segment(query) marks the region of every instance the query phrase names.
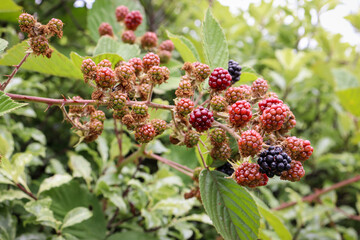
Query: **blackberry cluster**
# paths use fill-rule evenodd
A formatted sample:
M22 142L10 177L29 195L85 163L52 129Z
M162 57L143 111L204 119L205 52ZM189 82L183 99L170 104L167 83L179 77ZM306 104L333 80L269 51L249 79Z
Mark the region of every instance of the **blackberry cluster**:
M113 37L114 35L112 26L108 23L104 22L99 26L98 31L100 36L104 36L107 35Z
M219 68L215 68L213 72L211 74L209 78L209 86L216 91L220 91L224 90L231 85L231 76L227 70L220 67Z
M241 71L242 69L239 64L239 63L233 60L229 60L228 65L228 71L232 78L232 82L233 84L238 81L240 80Z
M236 182L240 185L245 186L252 188L266 185L268 181L268 176L261 171L261 169L258 164L248 162L244 162L239 166L238 167L235 171L234 177Z
M282 172L290 170L291 166L290 164L291 162L291 158L285 153L281 147L270 146L269 149L265 150L266 151L261 152L258 160L258 163L260 167L260 172L265 174L269 177L272 178L274 175L281 176Z
M207 130L211 127L214 120L212 112L206 108L200 106L191 112L189 121L191 124L197 131L202 132Z

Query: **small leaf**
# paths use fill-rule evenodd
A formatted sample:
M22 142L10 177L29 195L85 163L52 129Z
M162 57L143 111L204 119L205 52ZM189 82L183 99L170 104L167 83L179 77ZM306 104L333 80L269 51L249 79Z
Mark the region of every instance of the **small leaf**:
M199 54L198 54L196 49L192 43L187 39L184 37L176 35L173 34L168 31L167 30L167 34L171 41L173 42L176 49L180 54L184 62L194 62L199 61Z
M121 56L117 55L118 54L110 53L100 54L92 57L88 57L88 56L83 57L74 52L70 52L70 57L72 61L76 68L81 69L82 61L89 58L92 59L97 65L101 60L105 59L109 60L112 64L113 69L117 63L124 60Z
M205 55L206 55L207 61L211 69L219 67L226 69L228 68L229 53L228 46L223 30L218 22L214 17L209 7L206 13L202 28L202 37Z
M92 182L91 171L91 166L90 164L83 156L79 155L71 155L70 158L69 163L68 163L70 168L73 170L73 176L76 177L83 177L89 187L91 180Z
M258 231L260 224L257 206L250 194L243 188L235 183L234 179L229 179L226 175L217 171L211 171L204 169L200 175L200 192L204 207L218 232L223 236L225 240L248 239L257 239Z
M2 116L7 113L9 113L19 108L27 105L27 103L19 103L15 102L3 92L1 90L0 92L0 116Z
M38 195L43 192L55 187L61 186L61 185L66 183L72 180L72 178L70 175L66 174L57 174L53 176L45 179L41 184L38 191Z
M5 40L0 38L0 52L1 54L8 45L8 42Z
M91 211L84 207L77 207L68 212L65 216L64 221L63 219L63 224L61 228L62 229L69 227L82 222L92 217L92 215L93 215Z
M26 198L27 199L31 199L30 197L23 192L19 190L10 189L8 190L4 190L0 191L0 202L6 201L7 200L11 201L13 200Z
M76 68L70 59L65 56L53 48L55 47L49 46L54 50L50 59L46 57L40 56L30 55L25 62L20 68L23 69L37 72L61 77L65 77L79 79L83 78L80 68ZM18 64L23 58L25 54L26 49L29 48L28 44L25 40L9 49L3 56L0 60L0 65L10 66Z
M114 39L107 36L105 36L100 38L94 51L93 55L98 55L108 53L113 53L118 55L122 57L126 61L132 58L137 57L140 55L140 49L137 45L133 44L133 45L115 41ZM116 61L115 63L112 64L116 64Z
M36 221L43 225L51 227L57 230L61 223L54 218L53 213L50 209L50 207L52 200L49 198L39 200L35 201L31 201L25 204L24 208L27 211L36 216Z

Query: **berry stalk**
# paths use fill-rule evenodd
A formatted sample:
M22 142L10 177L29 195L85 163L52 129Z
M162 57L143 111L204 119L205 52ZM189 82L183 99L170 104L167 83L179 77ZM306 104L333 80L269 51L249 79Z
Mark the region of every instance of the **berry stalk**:
M0 90L3 91L4 91L7 86L10 82L11 80L15 75L22 65L30 55L31 53L32 52L28 52L23 58L20 62L19 64L14 66L15 67L12 73L6 77L8 77L8 78L2 85L1 83Z

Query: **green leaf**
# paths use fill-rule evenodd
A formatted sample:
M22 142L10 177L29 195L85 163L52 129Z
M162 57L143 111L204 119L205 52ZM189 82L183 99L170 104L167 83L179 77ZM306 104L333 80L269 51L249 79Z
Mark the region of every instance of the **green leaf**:
M0 20L8 22L17 22L18 15L19 16L22 12L22 7L18 6L13 0L1 0L0 9Z
M122 57L126 61L132 58L137 57L140 55L140 48L136 45L132 45L120 42L115 41L114 39L107 36L102 36L99 40L95 49L93 55L97 55L107 53L113 53L118 55Z
M223 30L218 22L214 17L209 7L206 13L204 21L202 27L202 38L204 49L205 54L207 59L207 63L208 63L211 69L219 67L223 67L225 69L229 68L228 67L229 54L228 45Z
M260 213L275 231L280 239L285 240L289 240L293 239L291 234L279 217L274 214L261 200L253 195L252 196L256 202Z
M23 192L19 190L10 189L8 190L1 190L0 193L0 202L6 201L7 200L11 201L13 200L26 198L27 199L31 199L30 197Z
M43 192L55 187L57 187L63 184L70 182L72 179L72 177L70 175L66 174L57 174L53 176L45 179L41 184L38 191L38 196Z
M56 220L54 217L53 213L50 209L50 206L52 202L51 198L47 198L35 201L31 201L25 204L24 208L27 211L36 216L36 221L43 225L51 227L57 230L61 223L61 222Z
M352 73L345 69L338 68L336 69L332 69L332 71L331 71L334 77L336 85L336 89L340 91L341 90L346 90L346 89L359 87L360 84L359 83L358 79Z
M217 171L211 171L204 169L200 175L200 192L204 207L218 232L223 236L225 240L248 239L257 239L258 230L260 225L259 219L260 219L257 206L250 194L243 188L234 182L234 180L230 179L224 174Z
M113 240L126 239L130 240L134 239L139 240L155 240L159 238L154 237L152 234L141 231L141 232L130 231L126 231L126 232L117 233L110 236L105 240Z
M80 68L76 68L70 59L65 56L59 52L51 46L50 47L54 50L50 59L46 57L40 56L30 55L25 62L20 68L23 69L56 76L63 77L79 79L83 78ZM26 41L24 41L14 46L6 52L0 60L0 65L10 66L17 65L21 61L25 54L26 49L29 47Z
M107 142L105 138L100 136L96 141L97 143L97 149L100 154L102 161L103 165L104 164L108 161L109 157L109 148Z
M11 112L19 108L27 105L27 103L18 103L14 101L3 92L0 91L0 116L4 116L3 115Z
M105 239L106 229L106 223L104 215L102 211L101 206L98 199L91 193L85 188L80 186L80 184L74 180L70 182L42 193L42 196L50 197L53 201L51 205L51 209L54 213L56 219L64 219L65 215L70 211L75 208L79 207L83 207L87 208L92 211L93 215L92 217L78 224L65 228L62 232L71 234L79 239L96 240Z
M120 152L119 151L119 146L116 137L112 140L110 148L110 160L114 160L115 158L119 156ZM122 137L122 153L124 157L130 150L132 145L130 138L125 134L123 134Z
M92 215L93 215L91 211L84 207L77 207L68 212L65 216L64 221L63 219L63 224L61 228L62 229L69 227L82 222L92 217Z
M198 53L195 47L190 40L182 36L175 35L167 31L167 34L171 41L173 42L176 49L180 54L184 62L195 62L200 60L199 54Z
M15 215L14 214L10 212L10 208L5 207L1 207L3 208L0 208L0 239L3 240L14 240L16 236L17 219Z
M143 17L143 21L141 25L137 29L135 32L136 35L139 36L143 35L146 31L146 26L147 26L145 14L144 10L139 1L127 0L96 0L88 12L87 19L87 26L89 30L90 35L93 39L97 41L99 37L98 29L101 23L106 22L112 26L115 37L116 35L119 39L121 36L121 32L123 28L121 26L116 20L115 14L115 10L117 6L124 5L128 7L130 11L136 10L140 11Z
M360 93L360 88L352 88L348 89L339 91L336 92L339 99L344 108L351 113L356 116L360 116L360 107L359 109L360 103L360 97L359 99Z
M68 163L70 168L73 170L73 176L76 177L83 177L89 187L92 180L91 173L91 166L90 164L83 156L79 155L71 155L70 158L69 163Z
M8 42L5 40L0 38L0 55L8 45Z

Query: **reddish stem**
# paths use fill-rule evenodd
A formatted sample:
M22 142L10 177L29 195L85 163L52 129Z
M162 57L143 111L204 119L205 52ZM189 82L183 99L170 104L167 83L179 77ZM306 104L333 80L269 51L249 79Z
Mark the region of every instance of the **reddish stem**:
M22 65L30 55L32 53L28 52L23 58L18 65L15 65L15 67L13 71L8 77L8 78L2 85L1 83L0 90L3 91L4 91L8 84L9 84L11 80L15 75Z
M120 165L123 160L122 151L122 125L120 131L120 133L117 126L117 122L116 118L112 119L114 120L114 129L118 144L119 150L119 155L118 162L117 166L121 166Z
M308 203L315 201L320 196L324 194L342 187L353 183L359 181L360 181L360 175L354 177L340 182L335 184L330 187L320 190L317 191L313 194L306 196L302 198L302 201L306 202L310 202ZM299 202L294 201L292 202L284 203L277 207L272 210L281 210L295 205Z
M21 184L17 183L16 186L22 191L29 196L35 200L38 200L36 196L35 196L30 192L25 189Z
M172 161L155 154L151 153L144 152L149 157L164 163L170 166L187 175L191 177L193 176L193 170L187 167Z

